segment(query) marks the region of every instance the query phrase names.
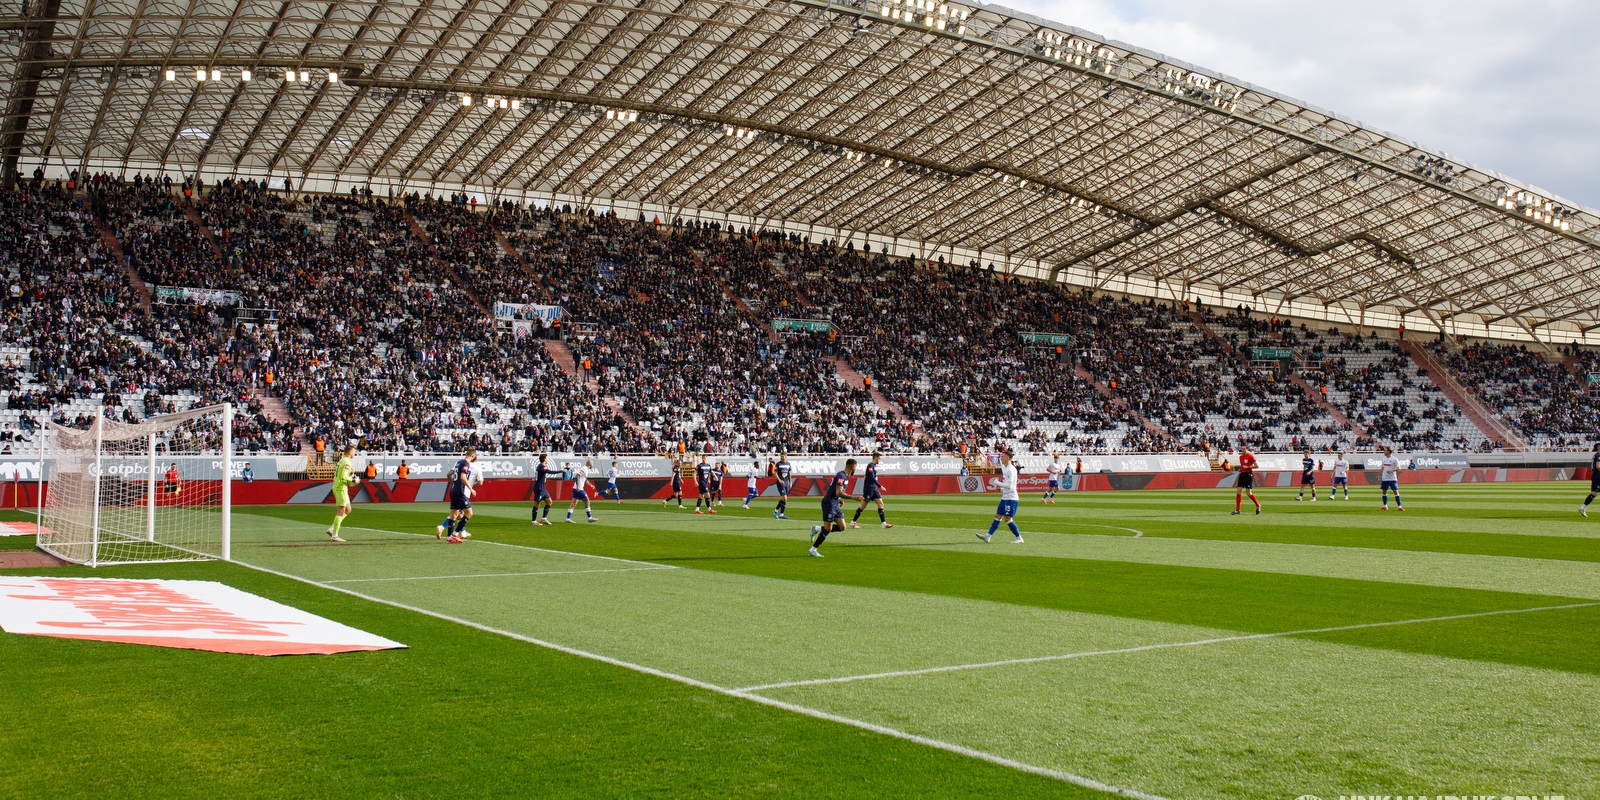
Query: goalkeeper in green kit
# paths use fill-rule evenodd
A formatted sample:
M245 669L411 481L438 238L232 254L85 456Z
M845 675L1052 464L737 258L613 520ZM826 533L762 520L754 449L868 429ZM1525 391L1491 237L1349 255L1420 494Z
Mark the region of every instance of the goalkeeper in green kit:
M332 542L344 542L339 533L343 521L351 512L350 490L360 481L352 467L352 458L356 449L354 444L346 444L335 467L332 494L336 509L334 521L326 532Z

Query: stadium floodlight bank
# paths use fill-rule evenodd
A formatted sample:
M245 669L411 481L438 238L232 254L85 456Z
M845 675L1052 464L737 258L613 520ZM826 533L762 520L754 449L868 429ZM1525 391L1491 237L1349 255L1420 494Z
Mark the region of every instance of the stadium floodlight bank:
M48 423L44 449L50 465L48 479L41 468L38 547L64 560L93 567L110 564L229 559L231 555L231 490L233 405L220 404L152 418L133 425L107 419L102 409L86 431Z

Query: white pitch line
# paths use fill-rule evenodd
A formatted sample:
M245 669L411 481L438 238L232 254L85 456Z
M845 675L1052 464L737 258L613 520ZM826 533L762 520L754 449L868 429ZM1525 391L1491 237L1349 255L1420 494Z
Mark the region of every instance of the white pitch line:
M1493 616L1600 606L1600 601L1584 603L1482 612L1445 616L1276 632L1237 635L1179 642L1160 643L1120 648L963 664L766 684L737 688L736 692L749 693L789 688L834 684L876 679L905 677L1006 666L1051 662L1107 655L1124 654L1235 642L1423 623L1448 621Z
M1100 791L1142 800L1168 800L1162 796L1117 786L1074 774L1026 763L956 744L877 724L713 684L686 676L543 640L437 612L361 593L350 589L239 561L231 563L377 603L439 619L557 651L677 682L682 684L835 723L842 724L1021 771Z
M586 574L668 570L674 567L664 566L584 570L525 572L419 576L329 580L327 583L336 584L358 582L387 582L421 580L533 576Z
M622 558L604 556L578 552L566 551L485 540L472 540L477 543L555 554L604 560L624 563L644 565L666 569L680 569L677 566ZM363 530L405 536L424 537L428 534L395 531L386 529L377 529L359 526L344 526L356 530Z

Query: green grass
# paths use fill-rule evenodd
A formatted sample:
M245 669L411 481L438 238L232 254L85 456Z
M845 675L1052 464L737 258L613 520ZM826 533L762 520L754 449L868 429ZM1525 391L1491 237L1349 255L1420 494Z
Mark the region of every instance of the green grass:
M993 508L992 497L889 498L892 532L872 526L833 535L819 560L803 554L816 500L797 500L788 523L770 518L771 501L705 518L647 503L595 505L600 524L530 527L525 506L483 505L463 547L420 536L442 516L437 506L362 506L346 525L347 546L323 540L329 507L239 508L234 521L237 560L365 595L366 599L230 564L111 567L95 574L216 579L410 645L403 651L273 659L0 635L0 663L30 665L0 680L0 700L14 724L0 727L0 796L446 796L1044 796L1093 794L1068 783L746 699L761 697L1034 766L1168 797L1503 793L1590 796L1600 792L1600 608L1599 529L1574 513L1586 487L1572 484L1412 487L1406 515L1379 513L1370 488L1348 503L1293 503L1293 490L1265 489L1268 514L1233 518L1231 492L1073 493L1053 508L1024 503L1025 545L977 542ZM402 604L665 673L652 675L385 605Z

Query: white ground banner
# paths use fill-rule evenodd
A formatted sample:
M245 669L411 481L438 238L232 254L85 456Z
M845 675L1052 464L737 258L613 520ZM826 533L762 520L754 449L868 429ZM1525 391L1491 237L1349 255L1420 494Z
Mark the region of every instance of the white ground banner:
M219 583L206 581L20 577L0 576L0 629L12 633L95 640L256 655L322 654L401 648L406 646Z

